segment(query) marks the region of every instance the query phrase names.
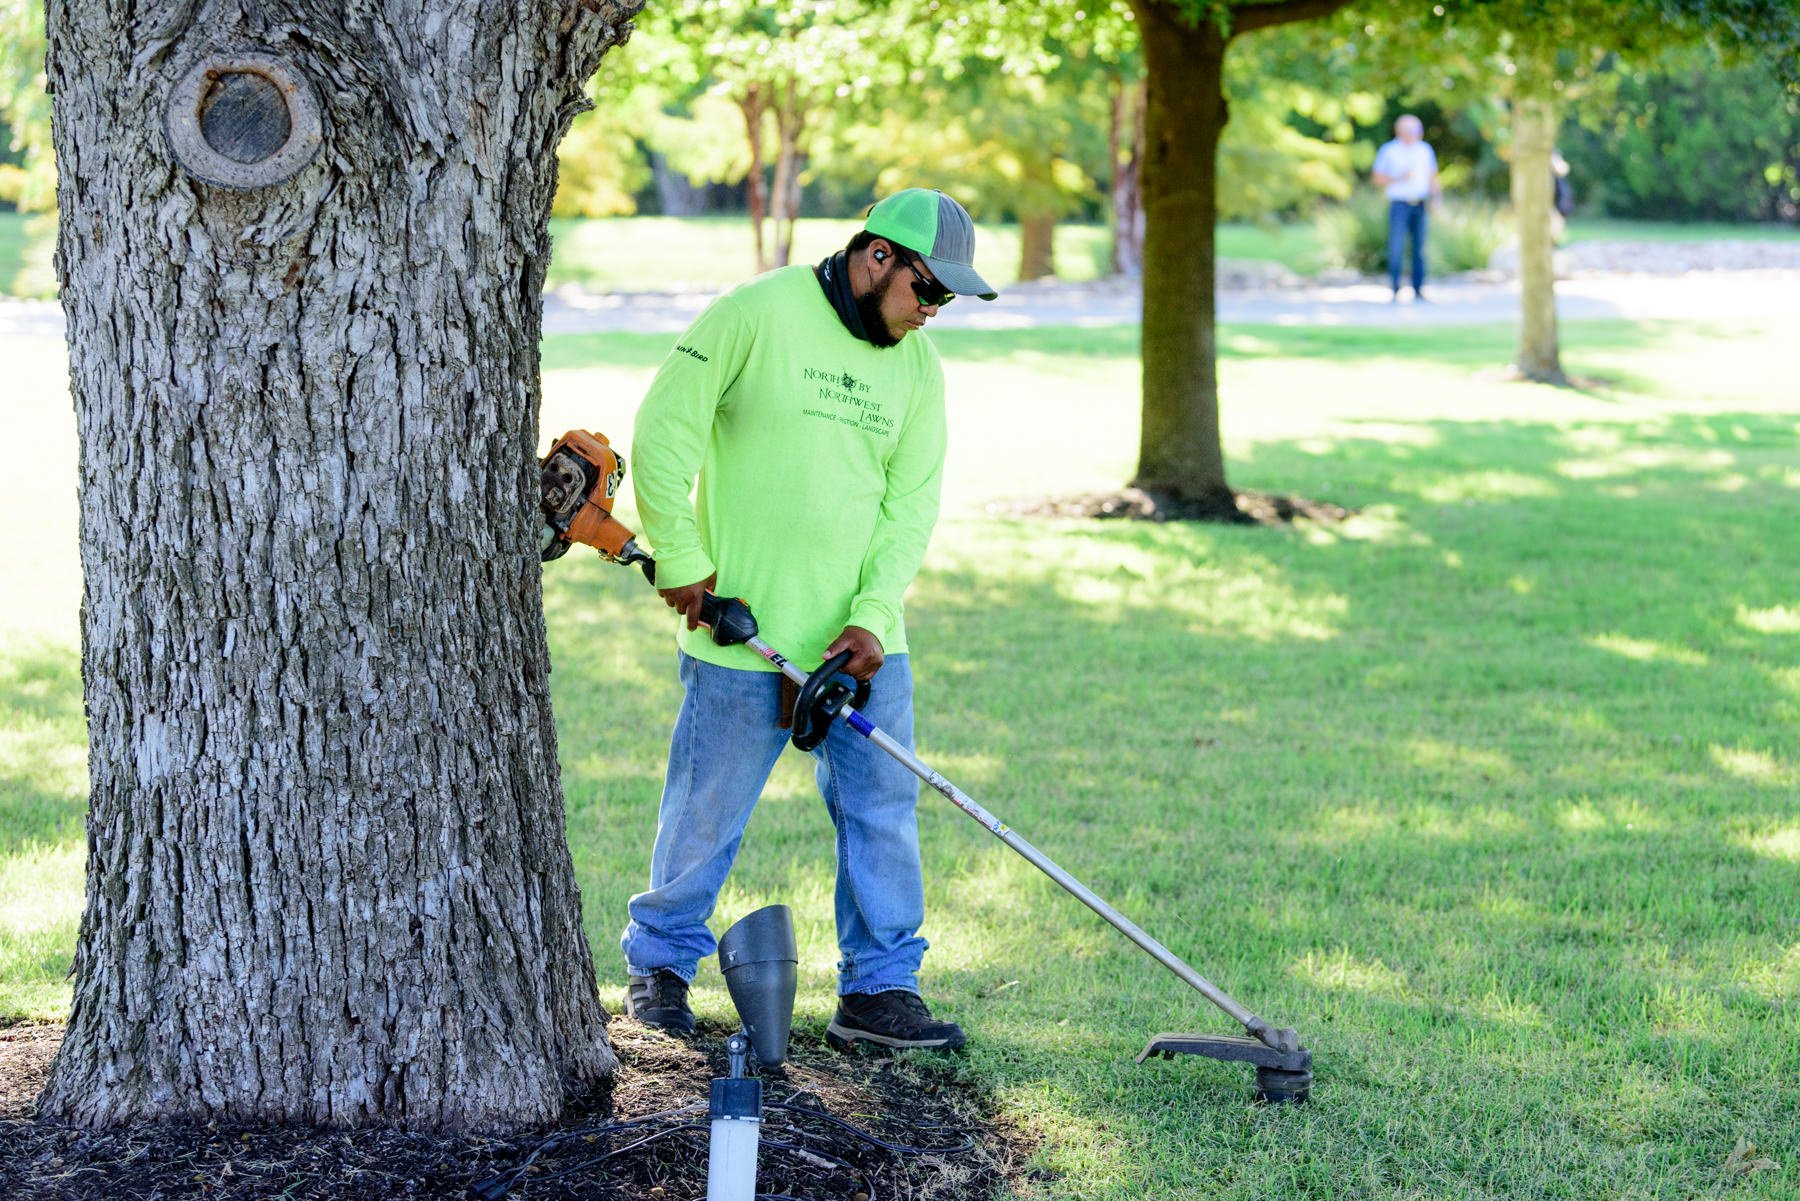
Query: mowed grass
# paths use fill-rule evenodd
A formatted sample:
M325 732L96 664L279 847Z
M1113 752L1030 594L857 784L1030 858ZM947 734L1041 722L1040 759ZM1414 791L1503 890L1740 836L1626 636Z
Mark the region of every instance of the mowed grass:
M1254 1010L1299 1029L1318 1057L1315 1104L1299 1110L1250 1107L1248 1069L1196 1060L1135 1066L1131 1058L1154 1031L1230 1028L1208 1005L953 808L927 793L920 810L929 892L927 993L973 1032L965 1072L990 1091L1003 1119L1043 1140L1020 1195L1063 1198L1793 1197L1800 1158L1800 447L1788 323L1740 329L1607 322L1566 326L1568 368L1600 385L1582 393L1502 382L1511 330L1225 329L1225 429L1237 485L1337 500L1361 509L1346 525L1275 530L1012 520L987 513L992 500L1107 488L1128 475L1137 438L1134 329L942 333L953 417L946 514L909 604L923 756ZM644 882L668 730L678 701L668 617L636 575L574 555L547 569L547 602L569 831L605 997L616 1007L623 904ZM0 687L0 1013L57 1015L80 902L81 721L71 594L73 539L9 531L9 579L43 580L40 605L12 603ZM830 1008L832 838L802 757L778 765L714 924L776 900L794 906L804 956L797 1038L817 1039ZM630 414L669 338L600 335L548 339L544 432L590 425L629 445ZM74 446L65 399L49 393L24 406L0 459L6 488L68 502ZM1724 1166L1739 1138L1755 1142L1780 1168L1740 1174ZM730 1002L709 964L694 995L703 1013L725 1021ZM43 528L61 519L8 493L5 524ZM22 358L53 377L56 343L23 343Z
M566 218L550 222L556 251L546 279L547 287L575 286L600 291L651 292L725 288L754 272L753 244L748 219L742 216L652 217ZM55 216L0 212L0 296L40 298L56 295L53 261ZM1233 222L1218 226L1216 252L1220 258L1276 262L1301 275L1316 275L1326 258L1325 239L1315 222ZM1788 226L1660 223L1576 218L1569 223L1569 241L1619 240L1668 242L1731 239L1756 241L1800 239L1800 230ZM1055 263L1059 279L1089 281L1110 273L1110 230L1098 224L1065 223L1057 228ZM997 288L1016 282L1021 247L1017 225L984 223L978 230L979 268ZM841 247L862 224L858 220L804 218L797 223L793 248L794 262L814 262Z
M0 297L43 298L53 297L57 290L53 263L56 235L56 220L53 215L0 212Z

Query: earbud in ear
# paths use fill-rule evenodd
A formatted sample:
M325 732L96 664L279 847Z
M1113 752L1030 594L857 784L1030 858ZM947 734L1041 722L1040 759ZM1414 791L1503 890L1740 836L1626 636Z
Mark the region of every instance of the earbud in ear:
M873 259L878 263L884 262L888 256L886 251L878 249L873 252Z

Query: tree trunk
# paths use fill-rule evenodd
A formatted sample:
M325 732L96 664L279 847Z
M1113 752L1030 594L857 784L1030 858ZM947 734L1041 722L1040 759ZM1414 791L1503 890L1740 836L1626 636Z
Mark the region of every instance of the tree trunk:
M1511 176L1511 194L1520 243L1521 320L1516 365L1522 375L1537 382L1566 383L1560 363L1558 321L1554 288L1553 181L1552 153L1559 124L1559 109L1551 95L1528 91L1529 81L1521 78L1512 105L1513 154Z
M800 197L799 175L801 154L800 141L804 123L803 101L797 96L795 80L790 79L786 82L781 102L776 111L777 155L771 192L774 233L774 267L787 266L791 259L791 250Z
M1109 130L1109 160L1113 167L1111 198L1113 221L1112 269L1114 274L1136 276L1142 273L1145 217L1140 182L1140 172L1145 146L1145 85L1143 80L1129 81L1121 77L1115 80L1112 96L1112 118Z
M764 224L768 209L762 142L762 129L766 103L759 83L748 84L744 96L739 102L745 121L750 159L746 180L747 201L753 233L756 272L761 273L769 268L766 252Z
M171 1118L467 1130L556 1119L566 1098L614 1070L566 841L535 544L541 300L557 145L603 52L627 36L630 8L604 0L550 0L530 6L288 6L253 0L201 12L178 0L127 7L50 2L48 76L54 95L62 238L57 249L79 431L84 683L90 742L87 890L68 1031L39 1105L45 1116L92 1126ZM318 153L251 187L240 179L283 163L310 93L322 115ZM176 146L177 117L205 110L195 134L226 161ZM197 104L164 112L187 79Z
M1053 212L1023 213L1020 218L1021 236L1021 256L1018 277L1020 281L1055 277L1054 253L1054 236L1058 219Z
M1146 141L1143 187L1146 221L1143 270L1143 415L1138 469L1133 483L1148 491L1167 494L1229 518L1239 512L1226 478L1220 438L1216 362L1214 229L1217 149L1228 115L1221 82L1226 37L1211 21L1189 26L1173 5L1147 0L1133 0L1147 66Z

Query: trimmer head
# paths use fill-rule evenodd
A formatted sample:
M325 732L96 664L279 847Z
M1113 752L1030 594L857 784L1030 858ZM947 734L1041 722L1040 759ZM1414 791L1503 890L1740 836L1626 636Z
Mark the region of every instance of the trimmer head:
M1312 1057L1310 1049L1299 1046L1294 1038L1279 1039L1291 1049L1278 1049L1256 1038L1188 1033L1160 1033L1151 1038L1136 1060L1141 1064L1154 1055L1172 1059L1176 1054L1191 1054L1223 1060L1247 1062L1256 1065L1256 1100L1271 1104L1306 1102L1310 1096Z

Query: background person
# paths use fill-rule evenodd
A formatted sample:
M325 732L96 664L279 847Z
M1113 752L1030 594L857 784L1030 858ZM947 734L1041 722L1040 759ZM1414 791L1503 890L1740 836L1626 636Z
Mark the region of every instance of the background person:
M1372 182L1385 190L1389 202L1388 263L1392 302L1399 300L1404 252L1409 239L1411 244L1411 283L1416 300L1423 300L1428 203L1441 196L1437 158L1431 145L1423 140L1423 126L1417 115L1401 115L1395 125L1396 137L1379 148L1372 169Z

